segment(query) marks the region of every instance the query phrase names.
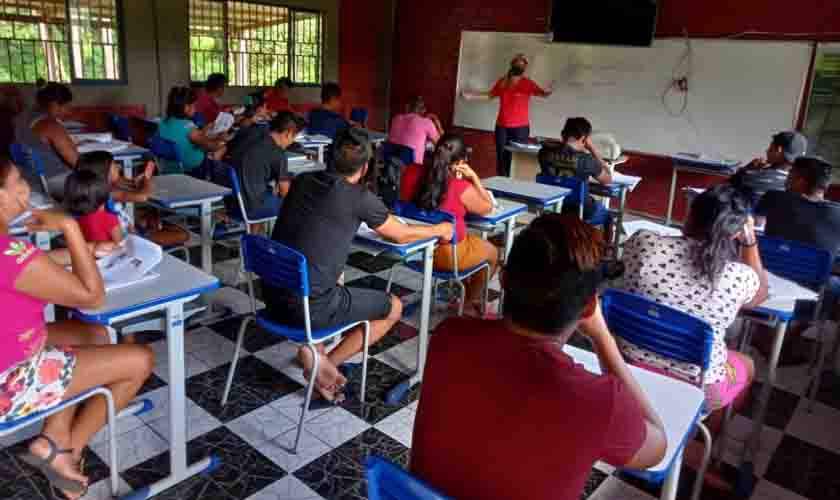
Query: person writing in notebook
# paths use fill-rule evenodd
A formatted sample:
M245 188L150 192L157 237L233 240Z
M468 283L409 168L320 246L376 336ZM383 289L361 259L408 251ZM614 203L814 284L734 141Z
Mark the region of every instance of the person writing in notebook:
M663 423L623 359L602 315L597 295L601 282L602 234L571 215L548 214L538 218L518 235L501 278L505 294L503 322L451 317L438 326L430 344L420 400L416 415L410 463L412 472L450 498L484 500L578 500L595 462L601 460L618 467L643 469L660 463L668 445ZM591 339L604 374L590 374L564 351L564 346L576 329Z
M310 309L313 329L321 329L364 320L370 320L370 345L380 340L402 316L402 304L399 298L379 290L343 286L338 283L350 252L351 244L362 222L386 239L402 243L431 238L447 242L452 236L452 225L448 223L425 226L406 225L390 214L383 202L363 184L372 156L372 150L366 133L359 129L349 129L336 140L334 161L327 171L299 175L293 180L274 228L272 239L296 250L307 257L310 285ZM316 376L316 389L323 398L330 401L340 400L342 387L347 383L337 367L362 350L364 330L360 327L345 334L343 339L328 353L320 347L319 373L311 374L314 361L308 348L302 347L298 352L306 378ZM295 292L263 286L267 314L278 323L300 328L304 325L303 303Z
M478 92L467 90L461 93L465 99L484 98L500 98L500 104L495 131L497 159L497 176L509 176L512 157L511 153L505 150L505 146L512 142L528 143L530 135L529 105L532 96L547 98L554 92L550 84L547 89L543 89L536 83L525 75L529 62L527 57L523 54L518 54L512 59L510 67L506 75L499 79L489 91Z

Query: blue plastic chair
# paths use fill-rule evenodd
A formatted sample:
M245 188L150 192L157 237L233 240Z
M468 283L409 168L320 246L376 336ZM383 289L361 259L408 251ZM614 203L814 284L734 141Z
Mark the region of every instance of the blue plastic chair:
M241 185L235 168L230 165L223 165L227 170L233 195L237 201L240 217L245 224L247 233L250 234L251 226L256 224L267 223L271 225L276 221L277 215L261 218L251 219L249 215L243 198Z
M200 112L195 112L192 117L193 122L198 128L202 128L208 124L208 121L204 114Z
M53 197L50 192L48 183L40 156L37 151L18 143L14 143L10 145L10 155L15 164L22 168L26 169L33 173L39 178L43 192L48 196Z
M579 207L579 217L588 224L595 226L601 226L606 225L609 221L608 210L601 211L588 219L584 219L584 204L588 197L588 181L583 181L574 177L568 176L552 176L540 174L536 176L536 183L562 187L570 189L571 193L564 199L564 202L578 203Z
M236 346L222 399L222 406L227 403L245 333L249 324L253 319L262 328L273 335L283 337L306 346L310 351L314 360L311 376L307 384L305 400L302 409L294 445L292 452L296 454L304 426L305 418L310 405L316 378L319 368L319 355L316 346L358 326L363 326L364 335L360 401L365 402L365 395L370 327L369 321L360 321L320 330L312 331L309 303L310 290L307 259L303 254L282 244L261 236L247 235L242 237L241 249L252 309L251 313L244 318L239 329ZM292 291L301 297L304 315L304 329L294 328L276 323L263 311L257 312L252 273L261 278L263 283L276 288Z
M114 133L115 137L119 140L129 142L133 142L130 124L128 118L115 113L109 113L108 118L110 127Z
M487 270L482 298L482 311L486 311L489 284L490 268L489 262L485 260L474 266L462 270L458 269L457 245L453 245L453 271L433 270L432 274L434 281L432 296L437 298L437 286L442 283L453 282L459 286L459 302L458 315L462 316L464 306L466 291L463 281L484 269ZM411 203L398 203L397 213L408 218L431 224L436 224L449 221L453 226L453 233L452 242L456 242L456 220L453 214L440 210L423 210ZM414 272L423 273L423 260L409 260L402 263ZM386 292L390 292L396 267L392 266L390 270Z
M365 127L369 116L369 111L365 108L352 108L350 115L350 120L359 124L363 127Z
M397 465L385 459L375 455L370 455L366 461L366 472L368 500L449 500L449 497L442 495L425 482L413 476Z
M97 387L82 393L47 410L36 412L19 419L0 423L0 437L12 434L64 410L96 396L103 396L106 402L109 455L110 483L112 497L117 498L120 483L116 432L117 418L113 396L110 390L105 387ZM144 403L144 410L148 403Z
M182 173L184 170L184 165L180 150L174 142L164 138L159 135L155 134L148 140L148 148L157 158L165 161L169 171L168 173Z
M711 362L714 339L714 331L709 323L675 308L661 304L642 296L619 290L609 289L603 295L601 299L602 310L611 334L630 342L638 347L679 362L691 364L700 368L700 373L695 385L702 389L705 376ZM697 424L704 441L704 456L693 487L692 500L698 500L702 488L705 471L711 458L712 446L712 438L707 428L700 420L709 414L704 408ZM629 474L654 484L661 484L674 465L673 461L666 470L660 473L655 473L648 471L624 470ZM684 446L690 436L686 435L681 446Z

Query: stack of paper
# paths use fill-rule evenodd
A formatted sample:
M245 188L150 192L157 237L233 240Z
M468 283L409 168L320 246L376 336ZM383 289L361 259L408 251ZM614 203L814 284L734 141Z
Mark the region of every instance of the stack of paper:
M310 135L302 134L298 136L297 141L303 143L331 144L332 140L328 137L323 135L318 134Z
M80 143L77 147L79 153L86 153L96 151L106 151L112 153L118 152L128 148L132 144L127 142L115 140L108 142L86 142Z
M71 139L77 144L88 142L94 142L107 143L113 140L113 135L110 133L81 133L77 134L71 134Z

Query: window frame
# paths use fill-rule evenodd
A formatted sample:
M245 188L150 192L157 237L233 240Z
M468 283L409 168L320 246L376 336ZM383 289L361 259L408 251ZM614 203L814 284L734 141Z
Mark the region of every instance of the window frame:
M80 78L75 78L75 61L73 47L74 41L72 37L72 19L70 13L70 4L72 0L64 0L65 4L65 13L67 21L66 29L67 33L69 57L71 72L71 85L87 86L98 85L112 86L127 85L128 81L125 50L125 40L123 0L115 0L116 23L118 44L119 63L118 63L120 78L116 79L102 79Z
M229 2L234 2L268 6L286 9L289 14L287 23L288 29L288 48L287 53L289 61L288 65L289 75L296 87L313 88L319 88L324 84L325 50L325 26L326 12L322 10L294 7L289 5L257 0L216 0L223 4L224 37L223 42L223 71L228 80L227 87L241 88L245 89L272 86L274 82L266 85L240 85L232 83L230 61ZM319 32L319 45L320 49L319 60L319 83L294 81L296 33L294 22L295 13L317 14L320 23ZM188 59L190 66L190 75L192 75L192 49L188 49L190 53ZM191 83L201 83L201 81L195 81L191 79ZM188 31L190 22L188 18ZM190 32L188 37L193 37ZM278 78L285 76L280 74Z

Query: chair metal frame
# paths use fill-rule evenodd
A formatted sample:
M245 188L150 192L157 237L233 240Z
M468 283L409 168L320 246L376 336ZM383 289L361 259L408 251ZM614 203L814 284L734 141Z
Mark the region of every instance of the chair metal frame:
M316 331L312 330L309 299L310 290L307 259L304 255L289 247L261 236L245 234L242 238L241 248L243 262L246 273L249 297L251 301L251 314L245 316L240 326L233 356L221 402L223 406L227 403L247 327L253 321L273 335L285 337L309 349L313 357L314 362L306 390L304 403L302 408L292 452L296 455L305 423L305 417L308 412L319 368L319 353L316 346L359 326L363 326L363 350L360 399L364 404L365 397L370 331L370 321L360 321ZM260 277L262 281L276 288L292 290L302 298L304 317L304 329L294 328L276 324L262 313L257 311L253 282L253 275Z

